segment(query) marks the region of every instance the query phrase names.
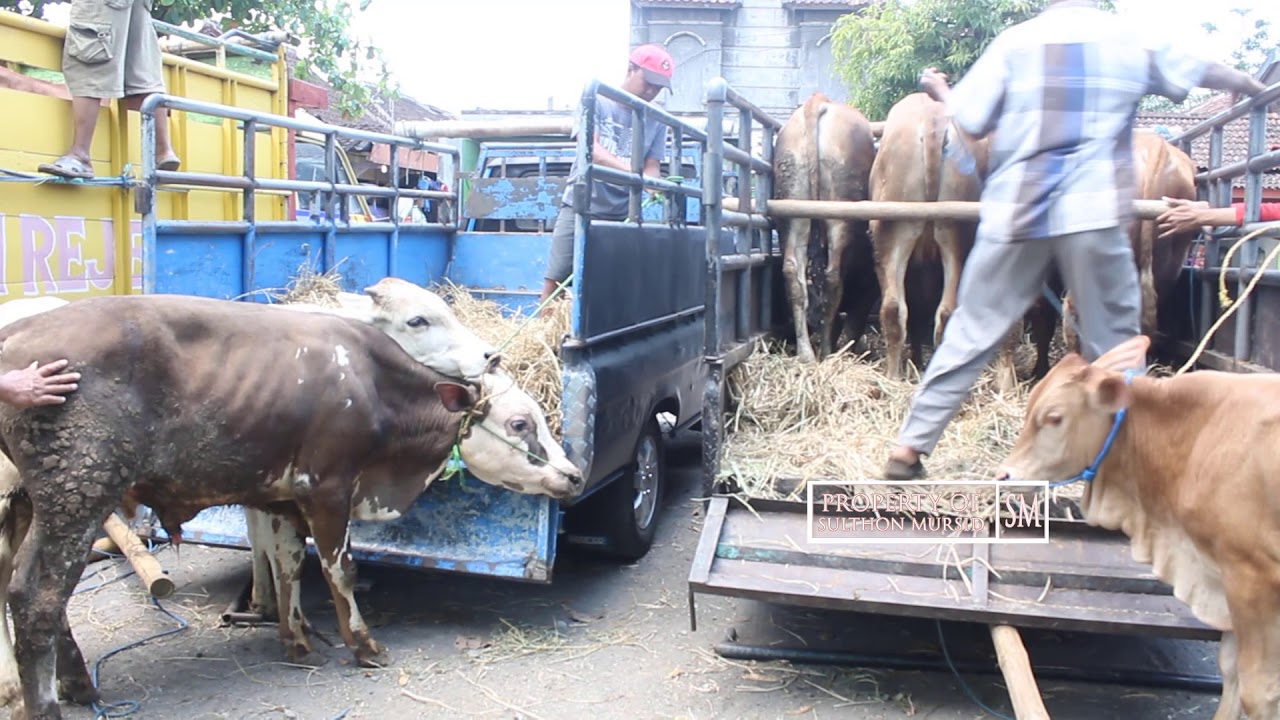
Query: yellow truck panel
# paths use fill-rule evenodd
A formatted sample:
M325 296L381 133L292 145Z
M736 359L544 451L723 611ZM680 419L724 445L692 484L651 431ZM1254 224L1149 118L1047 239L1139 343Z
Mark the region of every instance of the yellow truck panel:
M0 300L49 294L70 299L95 295L139 292L142 280L140 216L135 212L128 180L141 174L140 116L115 101L102 108L90 153L97 181L91 184L39 175L36 167L59 157L69 145L72 135L70 105L60 74L64 27L0 10L0 67L24 78L35 78L36 91L0 86L0 222ZM169 94L283 115L287 113L287 72L282 56L269 66L257 60L257 75L165 53L164 72ZM174 111L170 118L171 137L187 171L243 175L243 148L233 121ZM179 187L166 189L157 200L161 219L218 221L243 219L240 193ZM287 131L275 128L256 133L254 172L258 178L288 178ZM288 219L286 193L256 193L256 219L263 221Z

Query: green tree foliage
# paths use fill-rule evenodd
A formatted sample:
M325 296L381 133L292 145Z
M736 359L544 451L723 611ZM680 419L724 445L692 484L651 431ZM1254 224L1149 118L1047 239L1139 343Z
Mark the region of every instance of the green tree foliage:
M223 29L237 28L253 34L274 30L287 32L294 47L306 42L306 51L294 71L302 78L320 78L334 87L334 105L350 114L359 115L372 98L373 88L357 81L357 75L373 66L380 80L376 87L379 92L393 93L389 86L389 76L379 50L352 37L350 25L353 10L351 0L328 2L324 0L153 0L153 18L175 25L190 21L197 22L221 14ZM0 9L41 17L46 5L59 5L60 0L0 0ZM366 10L372 0L356 0L359 11Z

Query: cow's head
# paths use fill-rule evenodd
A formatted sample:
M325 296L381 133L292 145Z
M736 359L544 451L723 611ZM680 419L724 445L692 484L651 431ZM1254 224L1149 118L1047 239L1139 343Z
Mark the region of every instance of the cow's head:
M450 411L468 413L460 444L460 453L470 473L483 482L526 494L539 494L564 499L577 497L585 487L582 473L568 459L563 449L550 432L545 414L539 404L504 371L497 369L485 374L479 384L481 395L477 398L473 386L447 382L438 383L435 388Z
M1077 354L1068 354L1041 380L1029 397L1023 426L1012 450L997 472L999 480L1057 482L1075 478L1096 460L1113 426L1116 413L1129 406L1131 389L1123 374L1125 370L1142 366L1150 341L1146 336L1138 336L1119 345L1090 364Z
M475 382L488 371L497 367L499 358L494 347L484 342L460 322L444 299L427 289L397 278L386 278L364 289L368 299L364 301L370 322L395 340L415 359L442 374ZM349 295L339 299L341 307L350 313L361 312L359 295Z

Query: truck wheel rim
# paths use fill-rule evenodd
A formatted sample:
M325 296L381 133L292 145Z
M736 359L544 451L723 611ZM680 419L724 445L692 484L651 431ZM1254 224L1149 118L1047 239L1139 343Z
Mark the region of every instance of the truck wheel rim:
M638 529L647 529L654 517L656 506L656 498L660 471L658 461L656 443L652 437L646 437L637 451L637 466L634 478L635 495L633 501L634 518Z

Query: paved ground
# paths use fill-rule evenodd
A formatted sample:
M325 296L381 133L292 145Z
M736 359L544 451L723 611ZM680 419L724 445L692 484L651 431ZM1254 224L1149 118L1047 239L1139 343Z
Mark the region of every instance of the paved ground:
M365 567L361 576L372 584L360 599L379 639L389 646L395 667L378 671L352 667L345 649L319 647L329 660L321 667L289 666L271 628L220 628L219 615L249 577L245 553L184 546L178 554L167 548L156 554L179 588L166 606L190 622L186 631L110 657L103 666L101 684L106 701L136 700L141 706L132 717L201 720L220 718L384 719L415 718L922 718L960 720L990 717L962 692L951 673L879 670L722 660L712 650L732 629L744 643L796 634L790 625L826 638L844 637L863 652L876 643L912 652L936 646L936 627L865 616L818 616L728 599L698 596L699 631L690 632L686 579L702 521L699 504L692 500L694 473L686 469L675 477L654 551L633 567L598 561L571 551L561 553L553 585L538 586ZM1160 692L1122 687L1041 682L1053 718L1146 720L1211 717L1217 695ZM70 621L91 664L112 649L175 625L148 603L135 576L75 596ZM1109 644L1075 638L1065 642L1084 664L1107 664L1123 648L1138 648L1147 665L1166 663L1180 652L1184 672L1214 673L1212 646L1163 647L1116 640ZM304 608L318 629L336 640L334 619L319 572L309 568ZM947 627L949 649L958 662L984 654L991 644L979 627ZM1001 713L1011 714L997 676L965 675L974 693ZM90 587L128 569L105 562L81 586ZM68 718L92 718L88 709L64 706Z

